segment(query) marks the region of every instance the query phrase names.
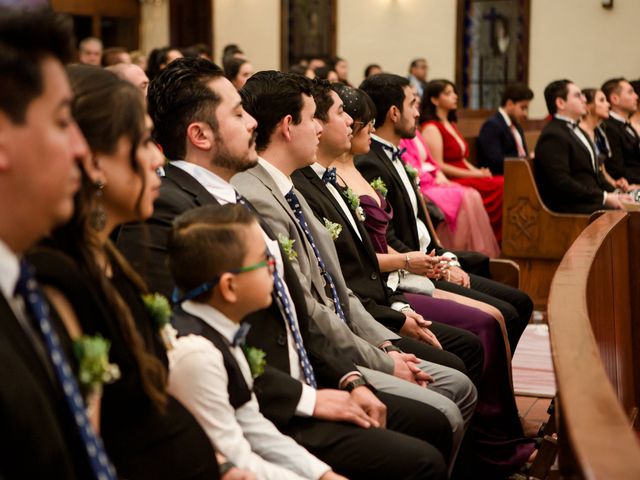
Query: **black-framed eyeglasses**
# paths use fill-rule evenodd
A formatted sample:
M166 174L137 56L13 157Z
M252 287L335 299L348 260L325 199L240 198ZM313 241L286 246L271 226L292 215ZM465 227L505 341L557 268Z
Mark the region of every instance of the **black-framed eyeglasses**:
M265 259L252 265L241 267L223 272L217 275L209 281L205 282L191 290L181 295L179 290L176 286L172 294L172 304L178 304L197 297L210 290L217 285L224 274L232 274L236 275L260 269L261 268L268 268L269 274L274 275L276 268L276 261L274 256L267 250L265 253Z

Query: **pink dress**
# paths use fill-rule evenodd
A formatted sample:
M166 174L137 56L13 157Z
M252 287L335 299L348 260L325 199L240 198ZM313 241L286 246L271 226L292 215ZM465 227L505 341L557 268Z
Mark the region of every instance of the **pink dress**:
M439 225L437 232L444 247L454 250L471 250L480 252L490 257L494 258L501 254L480 194L473 188L454 183L443 185L436 184L436 174L440 169L434 160L420 132L416 131L416 136L412 139L403 139L400 143L400 148L407 148L402 158L409 165L417 170L420 178L420 191L441 209L445 217L445 222Z

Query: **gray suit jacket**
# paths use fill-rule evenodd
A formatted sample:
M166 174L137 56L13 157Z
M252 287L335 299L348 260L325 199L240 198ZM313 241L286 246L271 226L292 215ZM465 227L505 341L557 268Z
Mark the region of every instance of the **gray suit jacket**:
M393 360L376 347L386 340L393 340L401 338L376 321L364 308L361 303L346 285L341 271L335 246L324 226L319 223L301 194L297 192L302 210L328 271L332 276L346 316L351 320L351 329L336 315L332 301L326 294L322 277L313 251L286 200L270 175L260 164L248 171L234 176L231 182L241 194L247 198L273 230L275 234L281 234L294 241L293 245L298 257L290 262L297 272L304 291L309 316L313 321L309 324L309 329L315 329L330 338L338 348L351 358L357 364L388 373L393 373Z

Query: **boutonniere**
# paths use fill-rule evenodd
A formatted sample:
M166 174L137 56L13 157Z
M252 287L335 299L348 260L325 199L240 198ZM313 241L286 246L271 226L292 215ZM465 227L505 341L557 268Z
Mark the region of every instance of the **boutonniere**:
M410 165L405 163L404 168L409 178L415 185L415 186L419 186L420 182L419 173L415 168Z
M292 261L296 259L298 255L293 246L294 246L295 240L289 238L279 232L278 237L278 241L283 251L289 260Z
M142 299L149 314L152 318L164 344L166 349L170 350L174 348L177 336L177 332L170 323L172 312L170 304L166 297L158 293L142 295Z
M342 225L332 222L325 217L323 217L324 225L327 230L329 233L333 241L335 241L339 236L342 231Z
M73 341L73 350L79 364L79 368L78 379L83 392L88 396L101 393L103 385L113 383L121 377L121 373L118 365L109 362L109 353L111 342L98 334L94 336L84 335Z
M266 353L262 350L258 348L244 345L242 348L245 356L249 365L252 376L254 379L258 377L263 374L266 366Z
M382 196L386 198L388 191L388 190L385 183L384 182L381 178L382 177L378 177L376 178L370 182L371 187Z
M360 200L356 193L349 187L344 190L344 194L348 202L351 209L355 212L358 219L363 223L365 219L364 209L360 206Z

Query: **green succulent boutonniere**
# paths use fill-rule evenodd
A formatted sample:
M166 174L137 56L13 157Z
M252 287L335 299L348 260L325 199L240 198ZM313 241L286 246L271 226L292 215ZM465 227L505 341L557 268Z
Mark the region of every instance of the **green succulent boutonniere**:
M258 377L263 374L266 366L266 353L262 350L255 347L243 346L243 351L249 365L252 376L254 379Z
M333 241L335 241L339 236L342 231L342 225L332 222L325 217L323 217L323 221L325 227L329 233Z
M283 251L289 260L292 261L296 259L298 255L293 246L295 242L295 240L289 238L279 232L278 237L278 241Z
M344 192L344 194L351 209L355 212L358 219L363 223L365 219L364 209L360 206L360 201L358 196L352 189L348 187Z
M158 293L142 295L142 299L149 314L153 319L156 327L159 332L166 349L170 350L174 348L177 336L177 332L170 323L172 311L169 302L166 297Z
M384 182L381 178L382 177L378 177L376 178L370 182L371 187L382 196L386 198L388 191L388 190L385 183Z
M419 173L415 168L410 165L405 163L404 168L410 180L417 186L419 186L420 182Z
M79 368L78 379L83 391L87 396L101 393L103 384L112 383L119 379L121 375L118 365L109 362L110 341L98 334L94 336L84 335L73 341L73 350L79 364Z

